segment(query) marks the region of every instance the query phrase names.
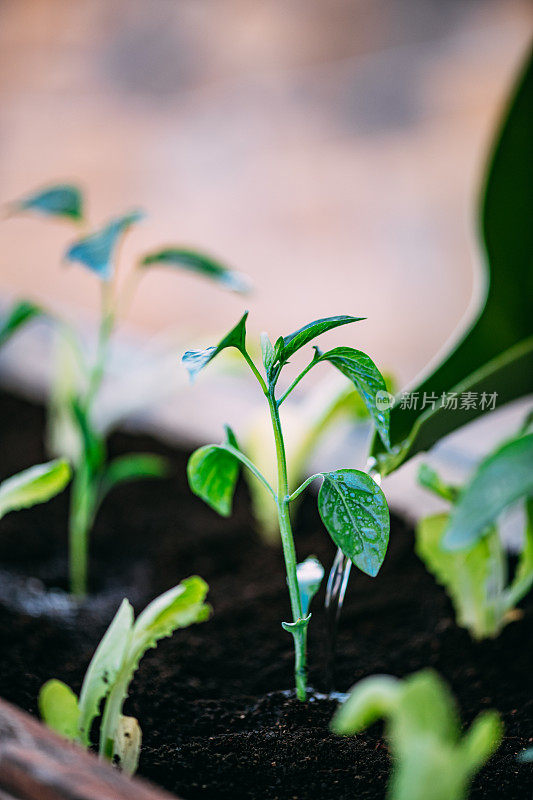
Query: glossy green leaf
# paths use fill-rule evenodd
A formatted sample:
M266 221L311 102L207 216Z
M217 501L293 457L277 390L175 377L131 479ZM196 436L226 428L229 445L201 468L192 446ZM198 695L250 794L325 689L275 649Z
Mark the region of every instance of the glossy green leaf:
M69 463L61 458L53 461L31 467L3 481L0 485L0 518L11 511L30 507L36 504L46 502L64 489L71 477L71 469Z
M372 420L385 446L389 448L389 396L384 378L370 357L361 351L348 347L338 347L321 354L317 347L316 363L327 361L333 365L352 382L365 404Z
M65 256L66 260L79 263L107 282L113 277L115 266L114 262L117 248L121 238L131 226L143 218L142 212L134 211L113 220L103 228L87 236L80 239L69 248Z
M222 445L207 445L196 450L190 458L187 467L187 475L191 490L221 515L226 517L231 514L234 493L239 474L239 460ZM229 426L226 426L226 442L237 449L238 447L235 437Z
M133 622L133 609L128 600L124 599L96 650L85 675L79 699L80 719L79 725L82 742L88 746L92 722L99 712L101 702L109 693L124 663L131 641Z
M303 616L308 614L310 604L313 598L319 590L324 576L324 569L317 557L312 556L297 565L297 579Z
M533 494L533 434L527 434L504 444L501 448L482 461L470 482L463 491L450 517L450 522L443 539L443 546L448 549L458 549L467 547L476 542L497 519L504 509L518 499Z
M142 266L147 267L163 265L179 268L199 274L220 284L225 288L240 293L245 293L249 291L250 281L242 274L229 269L210 256L200 252L188 249L175 247L167 247L145 255L140 262Z
M386 499L381 489L371 477L365 473L354 469L344 469L331 472L322 473L323 481L318 497L318 506L321 518L335 544L342 550L343 554L365 573L373 577L377 575L385 556L388 544L390 521Z
M0 346L4 345L16 332L28 322L35 318L44 314L45 312L35 304L26 301L22 301L17 303L9 310L7 315L0 322Z
M280 337L276 343L276 356L279 361L284 363L290 359L292 355L311 341L318 336L337 327L365 319L346 315L341 315L332 317L319 319L309 323L296 331L284 337Z
M445 589L454 606L457 624L467 629L474 638L479 640L497 635L505 623L504 615L507 610L503 593L503 566L498 556L498 542L491 541L499 534L495 530L465 550L450 552L442 548L443 535L449 518L449 514L438 514L421 520L416 527L416 552L428 569Z
M11 208L14 212L27 211L36 211L46 215L62 217L78 222L83 218L82 196L78 187L68 184L58 184L31 194L12 204Z
M73 691L64 683L56 679L51 679L44 684L39 692L38 703L40 715L46 725L60 735L72 741L77 741L79 737L79 714L78 699Z
M533 137L533 115L531 111L533 92L533 59L530 55L514 90L500 129L497 134L482 193L479 225L485 257L484 294L478 315L465 335L443 362L413 390L440 398L442 393L471 391L495 396L496 407L531 393L531 376L533 372L533 315L530 310L533 293L533 271L531 267L533 248L533 184L528 168ZM391 411L391 439L393 454L386 453L376 437L373 444L373 453L383 474L389 473L410 457L433 446L438 440L486 412L481 404L465 409L447 409L438 402L433 410L430 405L421 413L420 408L402 408L399 402Z
M419 484L423 487L431 491L437 496L452 503L456 501L460 490L456 487L445 483L440 477L437 472L426 464L421 464L418 471L417 478Z
M221 340L217 346L209 347L203 350L193 350L185 352L182 357L182 361L189 373L191 379L194 379L198 372L204 367L216 356L225 349L230 347L234 347L242 353L245 353L246 327L246 322L249 311L246 311L235 327Z

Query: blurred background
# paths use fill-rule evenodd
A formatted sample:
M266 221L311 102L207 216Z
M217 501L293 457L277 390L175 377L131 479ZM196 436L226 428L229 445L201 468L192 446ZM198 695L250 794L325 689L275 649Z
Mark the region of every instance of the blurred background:
M45 184L60 181L78 182L87 193L91 225L141 205L148 218L129 235L121 256L123 269L140 252L161 244L198 245L251 277L255 291L245 301L193 276L160 271L147 277L126 321L124 336L139 340L169 327L184 340L207 342L232 326L246 305L251 311L249 331L268 330L274 339L317 317L343 313L368 317L341 339L368 352L382 368L393 372L400 387L415 376L461 328L475 292L479 262L474 233L474 207L487 148L508 87L532 37L533 5L523 0L205 0L0 0L0 204ZM28 217L5 220L0 227L1 302L23 294L89 326L99 307L94 276L61 264L61 255L74 235L69 225ZM200 395L195 388L185 401L194 415L180 426L190 432ZM32 345L14 350L18 369L31 355ZM215 415L216 426L231 401L222 401Z

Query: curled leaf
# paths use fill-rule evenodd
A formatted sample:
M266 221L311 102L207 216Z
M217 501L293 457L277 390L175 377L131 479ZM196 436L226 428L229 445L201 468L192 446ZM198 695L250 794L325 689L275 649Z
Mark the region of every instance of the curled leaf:
M226 517L231 514L233 498L239 473L239 460L223 446L217 445L208 445L200 448L193 453L189 460L187 467L187 475L191 490L205 502L221 515ZM230 427L226 426L226 442L238 450L238 446L234 435Z
M119 241L123 234L135 223L142 219L143 213L139 211L134 211L113 220L103 228L77 241L68 249L65 257L68 261L81 263L85 267L107 282L113 277L114 269L114 258Z

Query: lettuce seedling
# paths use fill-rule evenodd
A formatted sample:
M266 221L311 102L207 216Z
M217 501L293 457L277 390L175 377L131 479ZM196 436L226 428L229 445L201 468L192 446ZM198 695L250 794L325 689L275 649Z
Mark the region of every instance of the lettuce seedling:
M339 316L316 320L287 336L279 337L274 346L265 333L261 338L264 378L246 349L246 312L236 325L216 346L200 351L189 351L184 354L183 361L192 378L215 357L227 348L236 348L241 354L257 380L267 402L276 450L277 486L276 491L257 466L241 450L232 430L226 426L226 439L222 444L204 446L193 453L188 464L188 477L191 490L224 517L230 514L240 463L244 464L269 493L275 505L283 549L293 621L282 623L283 628L293 636L295 651L295 678L297 698L306 699L307 683L307 630L310 618L308 607L312 595L310 585L316 593L317 568L298 567L289 509L290 505L314 479L320 478L322 482L318 497L318 508L326 529L334 542L353 563L371 577L377 574L386 553L389 533L389 515L386 500L379 486L367 473L353 469L342 469L312 475L291 493L289 487L286 451L280 416L280 406L309 371L321 363L329 362L350 380L364 400L374 424L387 444L389 435L387 410L379 411L375 396L386 388L384 380L373 361L365 354L350 347L338 347L322 353L317 347L311 360L283 393L277 393L277 383L283 369L294 354L322 333L362 319L349 316Z
M109 491L120 483L141 478L163 477L167 472L167 462L159 456L150 454L129 454L108 462L106 448L106 432L101 430L96 421L96 409L110 354L110 343L123 305L130 301L141 278L152 267L162 265L195 272L226 288L236 291L245 291L248 285L246 279L209 256L186 248L171 247L161 248L141 256L119 292L117 284L117 255L124 236L144 215L136 210L112 220L101 228L78 239L68 248L65 257L67 262L79 264L95 276L100 285L101 307L96 352L93 358L87 358L75 331L63 322L59 327L63 349L69 353L69 369L62 369L53 388L50 406L50 424L54 453L68 456L74 467L69 516L69 571L71 593L82 597L87 590L89 537L98 509ZM83 196L77 187L68 184L49 187L10 205L10 213L34 212L79 223L85 218Z
M171 636L175 630L207 620L211 612L210 606L204 602L209 586L199 577L193 576L158 597L148 605L135 621L132 605L124 599L94 654L85 675L79 697L64 683L56 679L48 680L39 691L39 712L47 725L61 735L87 748L91 746L91 733L95 719L102 714L99 729L99 753L101 758L111 760L131 775L135 772L138 764L142 736L138 720L122 714L130 684L143 656L148 649L156 647L160 639Z
M386 720L385 735L389 743L393 762L393 769L388 788L387 799L395 800L465 800L472 778L497 749L501 740L502 726L498 712L490 710L478 715L467 732L462 737L460 722L454 698L447 686L433 670L423 670L402 680L386 675L371 676L356 684L345 703L337 710L330 727L338 735L353 735L365 729L381 718Z
M0 519L11 511L23 509L47 501L62 491L70 481L71 475L71 469L69 463L63 459L57 459L43 464L35 465L8 478L0 483Z
M420 522L416 530L416 551L428 568L445 588L454 606L458 624L468 629L474 639L480 639L497 636L504 626L517 616L516 606L533 584L533 434L525 432L505 443L481 462L469 483L463 489L444 483L434 471L425 465L420 470L419 481L424 486L452 504L451 512L428 517ZM498 518L507 507L521 499L525 499L526 519L523 545L513 578L509 581L508 559L498 531Z

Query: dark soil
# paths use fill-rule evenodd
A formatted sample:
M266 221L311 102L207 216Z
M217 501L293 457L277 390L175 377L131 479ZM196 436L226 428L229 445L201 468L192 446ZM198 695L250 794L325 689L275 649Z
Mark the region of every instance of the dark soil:
M96 594L79 609L71 607L59 592L43 596L43 587L65 587L67 495L32 510L9 515L0 523L0 695L35 714L38 689L48 677L60 677L78 691L92 652L123 595L129 596L139 610L149 599L192 573L206 578L214 611L211 621L179 632L145 656L132 686L126 712L139 718L144 736L140 773L184 798L259 798L263 800L383 798L389 771L389 757L378 725L356 738L335 738L327 730L336 703L322 698L301 705L284 690L291 689L292 643L279 624L290 614L280 552L264 546L255 532L245 486L238 487L232 519L222 520L189 492L185 476L187 454L171 450L147 437L118 434L111 437L110 453L145 450L164 452L173 462L173 474L168 480L139 483L118 489L103 505L93 536L91 570ZM377 580L353 573L339 633L336 688L344 691L363 676L385 672L401 676L430 665L445 677L458 697L465 724L483 709L496 707L503 716L506 734L500 750L475 780L472 798L522 800L530 794L531 767L517 764L516 753L533 742L530 645L532 640L533 614L531 599L521 620L509 625L497 640L476 644L455 625L449 601L414 554L412 530L397 518L393 518L389 553ZM1 478L46 458L42 446L44 415L41 407L0 394ZM312 495L302 505L295 529L300 559L314 552L329 567L335 551L320 523ZM323 594L315 599L310 634L310 681L315 690L323 692Z

